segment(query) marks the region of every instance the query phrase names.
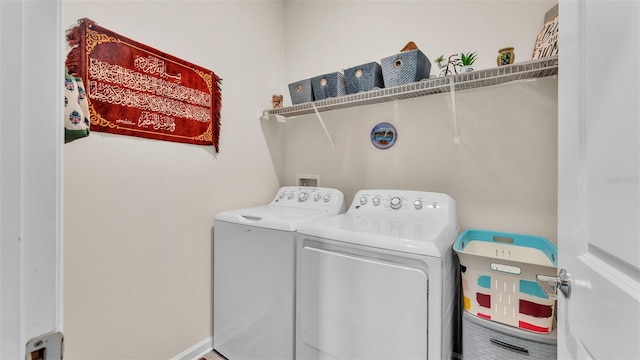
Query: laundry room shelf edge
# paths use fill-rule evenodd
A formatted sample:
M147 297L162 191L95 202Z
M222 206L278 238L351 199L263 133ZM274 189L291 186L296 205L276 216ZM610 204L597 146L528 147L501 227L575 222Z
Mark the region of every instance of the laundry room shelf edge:
M261 118L266 119L272 116L281 117L291 117L327 111L414 98L436 94L449 93L457 91L487 87L517 81L554 76L558 74L558 55L541 59L504 66L486 69L444 77L432 78L413 83L390 88L385 88L316 101L280 108L263 110Z

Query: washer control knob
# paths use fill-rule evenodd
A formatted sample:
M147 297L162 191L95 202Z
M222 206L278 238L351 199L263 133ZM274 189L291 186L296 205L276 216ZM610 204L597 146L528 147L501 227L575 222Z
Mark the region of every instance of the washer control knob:
M360 205L365 205L367 202L367 198L365 197L361 197L359 201L360 203Z
M421 200L416 200L415 199L414 204L415 209L421 209L423 205Z
M309 194L305 192L301 192L298 197L298 199L300 202L304 202L305 201L309 198Z
M317 193L318 194L315 194L313 199L317 202L318 201L321 199L321 195Z
M372 200L373 205L375 206L379 206L381 202L380 198L378 197L374 197Z
M326 194L324 197L324 202L329 202L331 200L331 196L330 194Z
M289 193L287 197L289 200L293 199L295 195L293 194L295 193Z
M402 200L398 197L393 197L390 201L390 206L391 208L396 210L401 208L402 206Z
M284 199L286 195L284 192L280 192L278 197L280 198L278 199Z

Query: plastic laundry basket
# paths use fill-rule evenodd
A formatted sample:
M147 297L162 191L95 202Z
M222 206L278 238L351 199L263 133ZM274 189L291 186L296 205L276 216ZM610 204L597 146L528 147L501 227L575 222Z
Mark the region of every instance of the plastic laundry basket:
M548 333L552 331L555 314L555 300L548 298L545 292L536 282L536 275L556 276L557 270L557 246L547 239L535 236L473 229L460 233L453 246L460 260L465 310L479 317L539 333Z

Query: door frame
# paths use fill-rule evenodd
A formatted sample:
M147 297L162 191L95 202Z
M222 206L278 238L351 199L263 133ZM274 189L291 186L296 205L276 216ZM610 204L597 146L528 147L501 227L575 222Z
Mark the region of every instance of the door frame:
M0 122L0 318L0 358L24 359L26 342L30 339L52 331L62 331L63 323L62 293L63 155L63 78L64 66L61 53L64 48L61 0L14 0L0 2Z

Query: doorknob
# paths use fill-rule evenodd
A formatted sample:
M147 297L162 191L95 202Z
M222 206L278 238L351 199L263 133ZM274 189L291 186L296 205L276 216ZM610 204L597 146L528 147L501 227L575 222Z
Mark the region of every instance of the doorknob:
M561 269L558 275L559 276L536 275L536 279L538 284L542 287L545 292L550 299L557 299L557 290L559 289L568 300L571 294L571 279L569 275L565 269Z

